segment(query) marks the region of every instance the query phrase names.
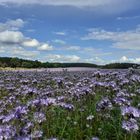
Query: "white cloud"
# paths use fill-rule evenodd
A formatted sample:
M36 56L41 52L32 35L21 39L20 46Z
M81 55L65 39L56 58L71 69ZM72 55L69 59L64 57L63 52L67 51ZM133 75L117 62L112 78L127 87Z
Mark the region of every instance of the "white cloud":
M70 51L78 51L82 48L79 46L65 46L65 48L63 49Z
M74 51L81 52L82 48L79 46L71 46L64 44L63 45L56 48L55 49L55 50L62 51Z
M0 4L5 6L6 4L11 3L20 5L27 4L25 5L34 4L43 5L60 6L71 6L81 8L86 8L86 10L92 10L97 13L102 15L105 14L114 14L123 12L128 10L133 9L138 7L138 9L140 4L139 0L41 0L43 1L37 0L5 0L0 0Z
M64 55L54 54L50 54L46 56L47 61L54 62L79 62L80 61L80 57L76 55Z
M127 49L136 50L140 50L140 27L138 27L134 30L122 31L115 31L117 32L102 30L104 29L90 29L88 34L84 37L80 38L83 40L95 40L104 41L104 40L113 42L112 45L113 48Z
M7 56L12 56L25 57L32 58L36 57L41 53L38 51L32 51L26 50L22 47L15 45L9 45L11 46L4 44L0 44L0 53L3 53L9 55ZM12 48L12 52L11 50Z
M46 43L40 42L38 40L27 37L26 37L21 33L23 32L17 31L11 31L5 30L7 31L0 32L0 42L1 44L5 44L9 45L9 46L14 44L17 45L24 47L33 47L37 49L38 50L42 50L40 51L46 50L44 51L49 50L53 50L53 47L50 45Z
M123 56L119 59L118 60L114 60L106 61L106 60L99 57L91 57L87 58L83 59L85 58L80 58L79 56L75 55L68 55L52 54L48 54L45 58L44 62L45 61L54 62L63 62L61 63L70 62L80 62L91 63L99 65L102 65L110 63L139 63L140 65L140 58L128 58L127 56Z
M80 61L80 57L75 55L67 55L69 56L65 56L63 57L64 61L69 62L79 62Z
M10 46L14 45L18 46L16 45L20 46L25 47L33 47L38 50L42 51L46 51L53 50L53 47L50 45L46 43L42 43L35 39L30 39L24 36L21 32L17 31L3 31L5 32L0 32L0 41L1 45L4 44L6 44Z
M7 30L14 31L19 30L19 28L23 27L25 23L22 19L17 19L15 20L8 20L8 21L4 23L0 23L0 32Z
M128 59L126 56L123 56L120 60L121 62L125 62L129 60Z
M50 44L45 43L41 45L38 47L38 50L44 51L53 50L53 46L48 45Z
M20 31L18 30L23 26L25 22L23 20L19 19L15 20L8 20L8 21L4 23L0 23L0 53L9 56L15 56L22 57L27 58L25 57L31 58L38 57L40 55L40 51L47 51L52 50L53 48L52 46L47 44L48 43L40 42L36 39L24 36L24 34ZM32 46L32 50L31 48Z
M11 53L9 49L9 53L13 55L14 55L18 56L16 55L20 56L33 58L39 55L40 54L39 51L30 51L23 49L25 48L19 47L14 47L13 46L12 51Z
M97 45L96 47L92 46L93 47L88 47L84 46L86 47L80 47L79 51L78 49L78 54L79 52L82 56L86 56L85 55L89 57L93 57L91 58L95 57L93 58L97 57L108 56L106 57L110 56L109 57L112 55L112 52L107 50L107 52L105 49L101 48L97 48Z
M33 58L37 57L39 54L39 52L37 51L29 51L23 50L25 51L15 51L11 53L13 55L18 56L16 55L20 56Z
M62 36L65 36L67 34L64 32L53 32L54 34Z
M54 47L50 46L47 44L43 42L39 42L39 41L33 38L31 38L24 36L22 32L16 30L19 30L22 26L23 28L23 26L25 22L21 19L18 19L14 20L8 20L8 21L4 23L0 23L0 45L7 45L12 46L13 44L16 45L24 47L36 47L36 49L41 50L52 50L53 48Z
M127 63L140 63L140 58L128 58L127 56L123 56L118 60L112 61L114 62Z
M113 48L125 49L134 50L140 50L140 40L135 39L133 40L126 41L122 42L124 41L117 42L113 44Z
M35 0L28 0L30 1L22 0L0 0L0 3L3 4L9 2L9 3L24 4L40 4L45 5L43 4L50 5L56 5L61 6L66 5L79 7L88 6L99 7L97 6L107 5L121 3L123 2L120 0L115 1L113 0L85 0L87 1L83 0L41 0L43 1ZM125 2L133 3L131 2L136 2L136 0L123 0L125 5L126 4L128 4Z
M0 32L0 42L3 43L8 43L6 44L15 43L20 43L24 38L23 34L21 32L17 31L11 31L5 30L7 31Z
M105 60L102 59L98 57L93 57L95 58L91 58L85 59L86 64L87 63L91 63L101 65L105 64Z
M111 31L107 31L103 29L96 28L94 29L90 29L88 35L87 35L81 39L84 40L93 40L91 39L96 40L102 40L117 41L127 41L135 39L139 39L140 37L140 28L135 29L137 30L123 31L125 32L121 31L123 32L117 31L115 32Z
M79 62L92 63L101 65L104 64L105 64L105 60L102 59L98 57L86 58L85 59L80 57L76 55L67 55L53 54L49 54L44 58L47 59L43 61L45 61L48 60L46 61L52 62L60 62L65 63L69 62L67 63L72 62L72 63Z
M41 44L37 41L39 40L33 39L29 39L22 42L23 47L24 46L31 47L36 47L40 45Z
M25 31L33 33L33 32L37 31L34 29L28 29Z
M110 3L112 1L110 0L104 0L106 1L102 0L97 0L99 1L95 0L86 0L88 1L80 0L76 0L78 1L72 0L44 0L40 2L39 0L29 0L31 1L22 0L18 1L20 0L0 0L0 3L7 3L5 2L20 4L39 4L54 5L65 5L76 6L80 7L78 6L90 6L88 5L96 6Z
M58 39L53 40L54 43L62 44L62 45L66 44L66 42L62 40Z
M121 17L117 17L117 20L128 20L139 19L140 18L139 14L138 16L133 16Z
M4 47L2 46L0 46L0 53L5 53L6 52Z
M106 60L99 57L96 57L85 59L84 62L98 64L98 65L102 65L112 63L136 63L140 64L140 57L138 58L130 58L126 56L122 56L121 58L117 60L113 60L107 61Z

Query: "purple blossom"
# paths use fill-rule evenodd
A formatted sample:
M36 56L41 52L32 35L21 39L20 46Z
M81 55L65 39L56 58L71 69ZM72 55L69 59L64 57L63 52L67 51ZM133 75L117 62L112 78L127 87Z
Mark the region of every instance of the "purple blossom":
M99 138L97 137L92 137L92 139L90 140L99 140Z
M4 115L0 115L0 121L4 119L6 117Z
M34 126L35 125L31 122L27 122L27 124L23 127L21 128L20 132L22 135L26 135L26 137Z
M106 97L104 98L99 102L98 102L96 106L96 110L99 111L107 109L112 109L113 106L112 105L111 101Z
M136 120L131 118L131 119L127 121L123 121L122 124L122 128L129 132L135 132L139 130L139 128Z
M28 112L28 110L26 106L19 106L15 108L15 113L20 114L27 114Z
M58 103L58 105L66 109L72 110L73 108L74 110L74 106L71 104L62 103Z
M35 112L34 115L34 121L39 123L43 123L41 122L46 121L46 117L44 113L40 112Z
M15 140L31 140L31 137L29 136L18 136L20 137L15 137Z
M27 104L28 108L30 106L36 106L40 105L41 101L39 99L35 99L35 100L28 101Z
M37 130L33 132L32 131L31 138L41 138L43 136L43 132L38 130Z
M9 122L10 121L15 118L15 114L10 114L9 116L9 114L6 116L4 116L2 122L5 123Z
M43 131L44 125L42 122L46 121L46 114L51 115L47 112L57 105L57 108L68 109L63 112L73 113L76 109L82 114L89 124L86 124L87 127L91 128L90 121L94 119L94 115L90 114L85 117L88 107L84 104L79 104L83 101L89 102L88 101L91 96L90 102L92 102L92 96L94 105L94 99L101 92L103 97L96 105L97 111L103 111L101 112L96 112L98 116L102 115L102 119L115 119L112 115L109 110L113 109L113 104L116 107L120 106L122 115L124 119L130 119L122 121L122 128L129 132L137 132L139 128L140 108L140 103L136 103L138 108L131 106L135 97L139 96L140 90L134 89L133 93L129 93L130 89L135 85L136 85L140 82L140 78L139 74L133 74L128 71L124 70L95 70L88 72L81 72L77 71L65 73L59 72L50 72L42 70L34 71L19 71L0 72L0 93L2 93L0 96L0 135L0 139L30 140L33 139L45 139L43 136ZM67 121L77 126L80 122L74 118L70 117L66 117ZM99 138L95 136L96 137L90 138L93 140L99 140ZM58 139L53 137L47 140L56 140ZM97 129L99 131L103 131L101 128ZM55 117L60 117L56 115ZM78 106L75 104L78 103Z
M118 104L119 106L130 105L131 104L130 100L127 99L123 97L115 97L113 100L115 104Z
M0 138L2 139L6 139L4 140L10 139L15 136L16 132L16 129L10 125L0 125Z
M49 140L59 140L56 138L48 138L50 139L46 139Z
M130 106L123 106L125 107L121 107L121 113L123 116L127 116L131 117L138 118L140 117L140 112L137 108Z

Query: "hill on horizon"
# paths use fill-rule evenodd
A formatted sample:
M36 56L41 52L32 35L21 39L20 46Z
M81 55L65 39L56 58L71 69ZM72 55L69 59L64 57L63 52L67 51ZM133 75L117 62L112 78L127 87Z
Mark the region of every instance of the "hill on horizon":
M37 60L33 61L35 60L28 60L15 57L0 57L0 67L5 68L5 67L18 68L16 67L23 68L58 68L62 67L60 68L75 67L91 67L95 68L112 69L126 69L131 67L134 68L139 68L140 66L140 64L130 63L112 63L103 65L99 65L90 63L70 63L72 62L68 63L61 63L57 62L53 63L47 62L41 62Z

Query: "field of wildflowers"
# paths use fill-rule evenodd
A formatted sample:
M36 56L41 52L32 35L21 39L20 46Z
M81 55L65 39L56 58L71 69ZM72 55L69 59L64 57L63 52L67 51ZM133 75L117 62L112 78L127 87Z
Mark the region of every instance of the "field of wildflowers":
M0 140L72 140L139 140L140 138L140 73L132 69L124 70L95 70L79 71L64 71L52 72L44 70L42 71L0 71Z

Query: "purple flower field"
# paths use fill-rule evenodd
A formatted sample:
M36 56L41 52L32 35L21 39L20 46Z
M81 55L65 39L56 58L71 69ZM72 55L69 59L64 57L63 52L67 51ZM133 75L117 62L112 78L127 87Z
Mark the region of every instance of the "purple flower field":
M38 140L42 139L49 140L138 140L140 137L140 73L137 71L132 69L124 70L108 70L86 69L82 70L78 69L69 70L44 70L36 71L38 70L28 71L0 71L0 140L31 140L33 139Z

